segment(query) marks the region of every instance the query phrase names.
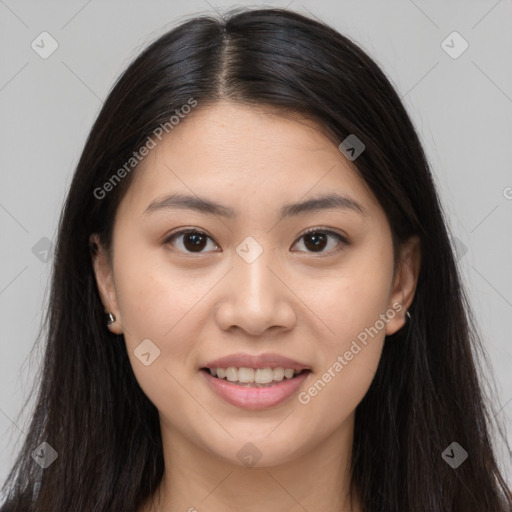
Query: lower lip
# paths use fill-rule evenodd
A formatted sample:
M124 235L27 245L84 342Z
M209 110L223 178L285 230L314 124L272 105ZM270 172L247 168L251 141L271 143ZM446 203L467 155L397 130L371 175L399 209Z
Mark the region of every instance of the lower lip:
M214 377L206 370L201 370L210 386L219 396L232 405L245 409L252 410L258 410L268 408L280 404L296 393L304 381L311 372L305 371L291 379L287 379L268 387L250 387L237 385L225 380Z

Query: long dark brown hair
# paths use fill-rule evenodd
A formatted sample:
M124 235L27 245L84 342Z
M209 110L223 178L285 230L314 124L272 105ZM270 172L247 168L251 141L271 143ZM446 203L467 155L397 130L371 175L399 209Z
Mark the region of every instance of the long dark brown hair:
M495 427L489 399L480 380L480 363L486 359L454 258L454 252L432 175L417 134L394 88L373 60L354 43L325 24L284 9L236 10L221 18L198 16L165 33L138 56L113 86L90 133L72 181L59 223L48 309L45 318L45 352L34 412L26 439L4 487L4 512L135 512L160 484L164 467L158 412L139 386L132 371L122 335L113 335L105 328L104 315L91 264L90 233L98 233L103 244L110 249L115 212L136 170L136 166L101 199L97 193L158 128L193 98L198 108L222 99L249 105L263 105L284 113L298 113L321 124L339 143L353 133L365 144L365 150L354 163L359 174L378 199L390 222L395 250L412 235L420 236L422 251L421 268L408 326L385 339L381 360L370 388L357 408L352 458L352 490L358 493L364 512L511 512L512 498L493 451L491 434ZM57 460L44 470L30 455L44 441L58 452ZM441 454L455 441L468 452L468 458L455 470Z

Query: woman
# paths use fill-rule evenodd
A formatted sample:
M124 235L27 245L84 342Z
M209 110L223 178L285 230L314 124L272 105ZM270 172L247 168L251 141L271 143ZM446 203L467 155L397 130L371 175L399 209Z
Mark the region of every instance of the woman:
M457 269L434 183L418 137L395 91L377 65L356 45L326 25L286 10L271 9L235 12L225 20L197 17L160 37L129 66L110 93L90 133L72 183L60 222L48 319L48 340L40 392L27 440L4 488L8 500L2 511L221 511L230 510L381 512L511 511L512 498L493 454L489 415L477 373L477 350L481 350Z

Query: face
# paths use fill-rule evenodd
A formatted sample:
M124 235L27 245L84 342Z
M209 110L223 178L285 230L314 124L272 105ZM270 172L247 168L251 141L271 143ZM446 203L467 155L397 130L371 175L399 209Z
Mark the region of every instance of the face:
M198 109L179 124L144 160L118 209L114 227L112 261L100 250L94 261L98 287L106 310L115 314L116 320L109 329L125 336L127 351L136 377L143 391L158 409L163 430L205 452L240 465L246 457L263 455L258 465L276 465L306 454L351 424L356 406L367 392L378 365L385 336L403 327L406 309L412 301L419 263L417 243L405 244L399 256L400 265L394 276L391 231L383 209L335 144L310 121L287 118L261 110L225 102ZM177 202L177 194L191 198ZM331 195L331 201L318 199Z

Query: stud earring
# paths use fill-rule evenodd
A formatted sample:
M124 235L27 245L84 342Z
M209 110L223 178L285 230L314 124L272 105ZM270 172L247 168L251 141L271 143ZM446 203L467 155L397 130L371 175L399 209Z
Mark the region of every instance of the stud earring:
M115 319L115 315L110 312L108 312L107 314L106 312L106 317L107 325L110 325L115 322L116 318Z

